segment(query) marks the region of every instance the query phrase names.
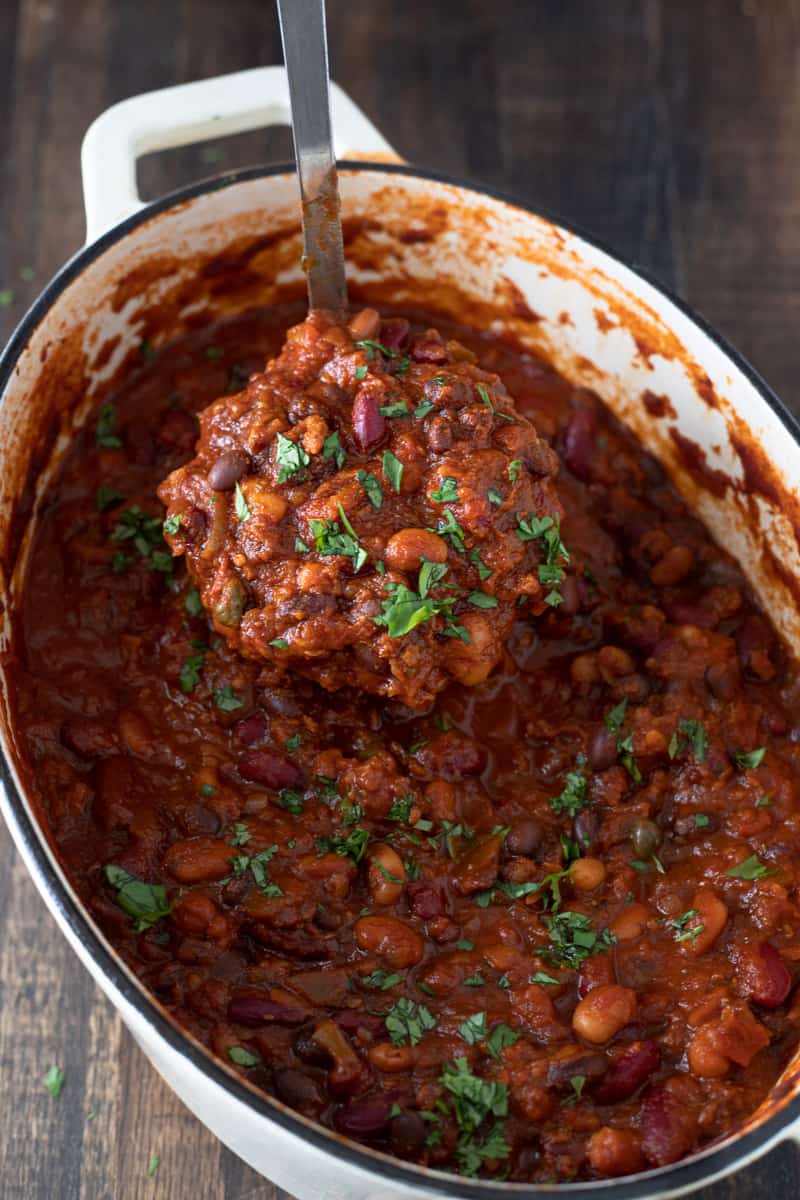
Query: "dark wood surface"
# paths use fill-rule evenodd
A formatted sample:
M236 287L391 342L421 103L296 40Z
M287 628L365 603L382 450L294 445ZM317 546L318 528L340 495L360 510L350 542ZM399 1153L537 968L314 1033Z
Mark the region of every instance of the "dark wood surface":
M685 297L745 353L790 406L800 413L800 3L796 0L490 0L328 0L333 74L409 160L493 184L582 225ZM188 1113L154 1073L62 940L3 830L0 834L0 1194L4 1200L224 1200L284 1200L280 1194L231 1155ZM277 28L268 0L0 0L0 110L3 114L0 171L0 333L5 337L50 276L82 242L83 223L78 165L80 139L91 119L110 103L143 90L281 60ZM148 197L226 167L287 155L289 136L280 131L155 157L141 165L141 186ZM800 1155L787 1144L759 1163L700 1193L703 1200L794 1200L800 1193ZM49 1097L41 1078L53 1062L64 1068L67 1080L58 1101ZM146 1177L152 1154L161 1157L155 1178Z

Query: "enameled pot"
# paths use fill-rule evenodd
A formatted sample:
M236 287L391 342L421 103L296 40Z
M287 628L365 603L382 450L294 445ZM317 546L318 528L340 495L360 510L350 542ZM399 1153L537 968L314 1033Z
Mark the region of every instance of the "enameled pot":
M680 1196L741 1166L787 1137L800 1142L800 1054L760 1110L732 1136L684 1162L623 1180L540 1187L464 1180L408 1165L341 1138L255 1091L181 1031L132 976L79 903L40 826L25 750L17 736L8 669L17 638L17 609L39 503L72 435L129 366L144 336L156 344L203 322L301 292L297 181L288 164L222 175L143 208L135 188L135 161L144 152L289 120L284 71L267 68L133 98L101 115L85 138L83 158L88 244L50 283L21 323L0 361L0 587L2 594L0 725L4 753L2 809L17 845L41 894L63 932L150 1059L190 1109L253 1168L303 1200L409 1200L413 1197L492 1198L571 1193L619 1199ZM659 460L717 539L737 557L788 644L800 648L800 494L800 428L754 371L686 308L584 235L489 191L406 166L340 90L333 88L333 114L338 153L352 152L340 171L351 295L358 301L420 307L506 330L572 380L595 390Z

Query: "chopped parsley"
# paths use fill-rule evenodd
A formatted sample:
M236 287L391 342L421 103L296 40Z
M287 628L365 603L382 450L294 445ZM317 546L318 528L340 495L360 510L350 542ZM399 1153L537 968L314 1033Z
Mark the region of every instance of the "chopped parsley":
M279 793L278 804L293 815L298 816L302 814L303 810L303 797L296 791L289 789L282 789Z
M58 1098L64 1085L65 1079L65 1072L58 1066L54 1064L48 1070L43 1078L43 1083L53 1099Z
M496 608L498 604L497 598L489 595L481 591L474 591L467 596L467 602L478 608L486 610Z
M437 1026L437 1019L425 1005L419 1005L407 998L401 998L386 1015L385 1022L390 1039L395 1046L401 1046L407 1042L416 1046L426 1033Z
M117 543L130 543L146 561L149 570L170 573L173 565L172 557L163 540L161 519L147 513L137 506L133 506L119 513L119 518L110 535L111 541ZM112 568L116 573L120 573L120 568L115 567L112 559ZM122 570L127 566L127 556L121 555L126 560Z
M240 522L245 522L250 518L251 512L238 480L235 485L234 494L234 504L236 516Z
M368 369L365 365L361 364L356 367L355 372L355 377L356 381L362 381L366 378L368 373Z
M699 909L690 909L677 917L667 921L667 926L672 930L675 941L679 943L690 941L693 946L697 937L703 932L705 927L702 923L698 923L696 919L700 916Z
M572 1093L563 1102L563 1106L568 1106L576 1104L581 1098L587 1077L583 1075L575 1075L570 1078L570 1085L572 1089Z
M579 768L583 765L579 758L577 769L567 772L565 785L561 792L558 796L550 798L549 802L555 813L560 815L565 813L572 818L582 809L591 803L588 796L588 780Z
M572 911L563 911L550 916L546 916L542 918L548 930L550 946L542 951L542 956L557 966L565 966L577 969L588 956L609 948L616 942L616 937L605 927L598 933L593 928L591 918L585 914Z
M359 982L367 988L384 991L389 990L398 984L402 982L402 976L398 973L388 973L381 969L377 969L368 975L360 978Z
M488 1036L487 1015L485 1011L481 1011L473 1014L463 1021L458 1030L460 1036L470 1045L474 1045Z
M679 722L678 731L672 734L668 747L668 754L671 760L679 754L685 753L690 747L697 762L701 763L705 761L708 743L707 735L702 722L694 719L683 719Z
M184 599L184 607L188 615L193 618L199 616L202 611L202 602L198 588L191 588L187 590Z
M403 584L388 582L385 586L389 596L382 601L382 614L373 618L374 624L386 627L389 637L402 637L424 622L441 615L445 621L445 635L461 637L467 643L470 639L468 631L454 622L451 609L455 603L454 597L434 598L429 594L432 587L440 583L447 571L446 565L433 563L424 560L420 568L418 582L418 592L413 591Z
M388 358L401 357L400 352L387 347L381 343L373 339L361 339L355 343L356 347L365 351L368 361L372 359L376 350Z
M278 637L271 640L268 644L275 648L284 650L289 648L289 642L284 638Z
M282 484L302 472L305 467L309 465L310 460L309 456L300 443L287 438L283 434L277 433L277 442L276 461L279 467L278 483Z
M502 494L496 486L490 486L487 491L487 498L490 504L499 507L504 503Z
M310 548L306 542L302 538L296 537L294 545L294 549L296 553L306 554L310 552Z
M268 897L279 897L284 894L281 888L269 878L268 865L278 851L278 845L273 845L252 856L242 855L235 856L231 861L234 875L239 878L249 871L262 894Z
M225 685L224 687L214 690L212 694L213 700L218 709L224 712L229 712L234 711L243 706L243 700L235 693L230 685Z
M415 798L411 795L406 795L399 799L394 801L386 818L392 822L407 823L413 806L415 802Z
M508 1088L504 1083L494 1080L484 1080L473 1074L465 1058L459 1056L453 1064L445 1063L439 1081L453 1098L453 1109L460 1133L456 1157L460 1171L467 1176L476 1176L486 1161L509 1158L510 1148L504 1138L504 1126L501 1119L508 1115ZM493 1116L497 1122L481 1141L474 1136L486 1120Z
M454 477L446 476L442 478L439 488L429 494L431 499L439 503L446 503L458 501L457 481Z
M380 407L380 413L387 418L399 418L408 417L409 413L405 401L401 400L384 405Z
M476 567L479 577L482 582L492 575L492 571L485 564L482 559L480 549L475 548L470 552L469 561Z
M543 971L537 971L534 975L530 977L529 982L533 984L544 985L559 985L559 980Z
M694 814L695 826L697 829L709 827L710 819L706 814L700 813Z
M510 462L507 469L510 482L515 483L518 477L521 466L522 465L521 460L516 459Z
M431 400L426 398L421 401L414 409L414 417L417 419L424 419L436 407Z
M236 848L247 844L251 839L251 835L245 824L241 823L235 823L232 827L232 835L228 843Z
M474 974L464 979L462 984L466 987L480 987L485 986L486 981L478 971Z
M337 521L312 519L310 525L318 553L324 556L340 556L352 558L354 572L357 573L365 563L368 557L344 511L340 501L337 505L343 531Z
M456 943L456 949L468 952L472 951L475 947L475 943L469 939L465 938L461 938Z
M346 837L339 835L332 837L322 837L317 840L317 845L321 855L327 853L333 853L343 857L349 857L357 864L362 860L366 851L370 836L369 832L361 827L356 827L350 831Z
M755 854L754 854L735 866L730 868L726 871L726 875L732 877L750 881L761 879L773 873L770 869L763 864Z
M467 552L464 540L464 532L451 510L447 508L439 521L436 529L431 531L438 533L445 538L456 552L463 554Z
M339 431L335 431L324 439L322 457L326 460L333 460L337 469L341 469L346 461L346 453L341 443Z
M102 449L115 449L122 447L122 441L116 431L116 415L114 407L110 402L101 406L98 412L95 433L96 445Z
M362 469L358 471L356 478L364 489L371 504L377 510L381 509L383 501L383 491L381 483L375 475Z
M100 485L96 491L95 503L97 511L101 512L126 499L125 495L110 486L104 485Z
M736 764L742 770L757 768L762 762L766 754L766 747L761 747L750 751L737 751L734 756Z
M188 695L198 685L205 662L206 650L202 649L186 658L181 668L179 679L181 690Z
M218 360L224 357L225 351L223 347L211 345L205 348L205 357L211 361Z
M172 910L165 888L159 884L150 884L140 880L115 864L107 864L105 868L105 876L110 885L116 890L115 901L120 908L133 918L135 932L140 933L156 924Z
M295 752L299 747L301 743L301 738L300 734L295 734L286 739L285 746L287 750L291 753Z
M228 1049L228 1054L232 1062L239 1066L246 1067L253 1067L261 1064L261 1058L244 1047L238 1046L230 1046Z
M495 1059L499 1059L503 1050L515 1044L519 1039L521 1035L513 1030L506 1023L502 1023L495 1026L486 1042L486 1049L489 1055Z
M531 540L539 541L546 560L538 565L538 573L539 583L551 589L546 596L546 602L554 607L559 606L562 598L557 586L564 580L564 565L570 562L570 555L560 536L560 518L557 513L555 517L547 516L540 518L531 513L526 519L517 514L518 523L516 529L517 536L524 542Z
M391 451L387 450L383 453L382 465L383 473L392 485L396 493L400 494L404 466Z

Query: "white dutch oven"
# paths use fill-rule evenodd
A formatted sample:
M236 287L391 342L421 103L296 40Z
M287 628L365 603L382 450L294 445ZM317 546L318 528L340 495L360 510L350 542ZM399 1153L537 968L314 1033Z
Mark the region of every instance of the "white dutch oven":
M37 505L73 432L113 384L114 376L142 338L172 337L202 317L212 319L293 294L302 286L296 180L289 165L227 174L143 208L135 186L135 159L145 152L288 121L288 96L283 70L267 68L136 97L105 112L86 134L82 161L88 244L52 281L16 331L0 363L0 515L0 579L3 613L1 732L5 751L3 812L32 877L66 937L152 1061L189 1108L250 1166L302 1199L542 1196L562 1188L471 1182L416 1168L350 1143L252 1090L179 1029L130 974L76 899L39 825L23 749L17 740L6 668L14 649L17 608ZM340 90L333 88L336 153L357 152L359 161L344 162L340 173L351 288L358 300L434 309L504 328L570 378L594 389L663 464L718 539L738 558L787 641L799 647L800 429L748 365L680 304L584 236L495 194L399 164L390 147ZM734 1170L787 1137L800 1141L800 1064L796 1062L759 1112L736 1134L682 1164L623 1180L568 1185L569 1192L619 1198L678 1196Z

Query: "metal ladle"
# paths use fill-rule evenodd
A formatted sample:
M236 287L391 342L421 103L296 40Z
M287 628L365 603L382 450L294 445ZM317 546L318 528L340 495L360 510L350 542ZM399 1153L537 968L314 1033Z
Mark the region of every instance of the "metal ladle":
M306 274L310 308L327 309L339 318L345 316L348 306L338 184L331 129L325 0L278 0L278 9L291 104L294 147L301 193L304 248L303 266Z

